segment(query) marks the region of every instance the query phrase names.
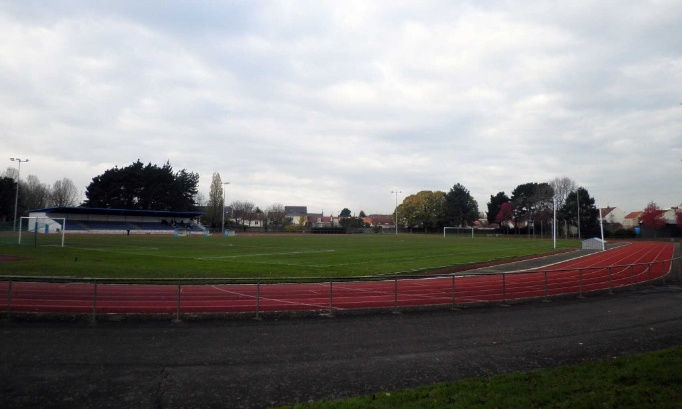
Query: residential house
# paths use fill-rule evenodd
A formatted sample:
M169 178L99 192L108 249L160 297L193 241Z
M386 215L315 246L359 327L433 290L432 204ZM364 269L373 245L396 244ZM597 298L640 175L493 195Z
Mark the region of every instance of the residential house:
M368 224L372 227L376 227L384 229L395 229L395 224L392 215L383 215L373 214L363 219L364 223Z
M330 228L338 225L338 217L336 218L332 216L326 216L322 213L319 214L311 213L306 215L307 219L307 223L314 228Z
M632 229L640 226L640 220L642 213L642 211L634 211L636 212L631 212L626 215L622 224L624 228L628 229Z
M626 215L624 211L616 207L607 207L601 209L601 216L604 222L614 226L618 225L623 226L625 219Z
M307 210L307 206L285 206L285 213L286 217L291 218L293 226L302 226L307 223L307 217L308 213Z
M307 216L307 206L285 206L284 210L285 212L286 217L290 217L295 220L302 216Z
M264 227L266 220L266 215L262 212L250 212L243 215L242 226L251 227Z
M682 213L682 208L678 207L671 207L670 209L666 209L664 215L663 215L666 220L667 225L668 224L675 225L677 224L677 215L678 213Z

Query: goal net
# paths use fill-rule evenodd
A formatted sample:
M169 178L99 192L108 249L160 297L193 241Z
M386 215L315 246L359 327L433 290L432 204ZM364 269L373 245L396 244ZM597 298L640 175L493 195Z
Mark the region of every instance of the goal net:
M457 237L470 238L474 238L474 227L444 227L443 233L444 237Z
M180 227L178 228L176 228L173 234L174 237L189 237L190 235L190 231L188 228Z
M18 244L31 244L35 246L41 245L48 245L64 247L65 229L65 218L35 217L21 217L20 220L18 233Z

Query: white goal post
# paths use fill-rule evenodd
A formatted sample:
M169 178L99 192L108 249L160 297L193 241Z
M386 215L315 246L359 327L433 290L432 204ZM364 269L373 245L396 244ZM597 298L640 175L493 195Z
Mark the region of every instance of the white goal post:
M469 237L474 238L474 227L472 226L470 227L444 227L443 233L443 237L453 236L456 237Z
M46 244L64 247L65 229L65 218L47 217L38 217L32 216L30 217L21 217L19 225L18 244L22 244L22 234L26 236L32 235L34 239L34 245L38 245L39 241L41 245ZM57 239L55 240L44 240L48 237Z

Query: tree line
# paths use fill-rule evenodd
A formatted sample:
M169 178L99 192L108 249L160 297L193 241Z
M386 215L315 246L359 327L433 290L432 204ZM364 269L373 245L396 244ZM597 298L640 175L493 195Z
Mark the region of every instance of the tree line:
M198 191L199 175L184 169L175 172L168 160L164 165L144 164L139 160L125 167L114 167L93 178L85 191L85 199L81 204L79 191L70 179L64 178L49 185L40 182L34 174L18 182L19 191L18 214L23 216L30 209L63 206L75 206L145 210L193 211L202 206L206 213L201 219L205 225L219 227L224 219L224 185L218 172L213 174L209 195L206 202ZM546 182L531 182L520 184L508 196L503 190L491 196L487 206L487 220L489 224L498 224L502 229L529 232L550 225L556 205L558 220L566 227L571 226L585 235L597 235L599 212L589 192L566 176ZM448 192L426 190L406 196L392 216L402 228L427 230L439 230L446 226L471 226L480 219L479 206L466 187L457 182ZM293 220L285 215L284 206L276 203L263 210L250 201L232 201L229 206L231 213L226 223L249 226L254 219L263 223L263 227L274 226L304 226L306 220ZM9 168L0 178L0 222L11 222L14 212L14 202L17 185L17 169ZM652 201L643 212L642 225L656 229L665 224L662 210ZM364 227L363 217L352 217L346 207L340 214L346 227ZM677 213L679 224L682 229L682 213Z
M150 163L145 165L139 159L130 165L120 168L116 166L93 178L85 191L85 200L81 202L81 194L72 181L66 177L57 181L51 186L40 182L34 174L18 181L18 170L10 167L0 178L0 222L12 222L14 215L17 184L19 188L17 207L17 216L24 216L29 210L50 207L75 207L118 208L138 210L197 211L196 199L198 191L199 175L185 170L174 171L169 161L160 167Z
M305 220L293 220L286 216L283 205L276 203L263 210L250 201L231 201L229 221L224 219L224 186L218 172L213 174L208 200L202 204L198 189L199 175L184 169L176 172L168 161L162 166L142 163L139 159L126 167L114 167L93 178L85 192L86 200L80 204L79 192L67 177L50 186L41 183L36 176L30 175L19 183L20 192L19 213L23 214L29 209L57 206L76 206L141 210L193 211L203 204L206 211L202 221L209 226L218 227L224 222L240 226L249 225L255 220L263 223L263 227L274 226L284 227L291 226L304 227ZM549 223L553 216L553 200L557 200L558 218L578 227L578 213L580 213L580 229L587 234L594 234L598 213L588 191L566 177L543 183L530 182L519 185L511 193L511 197L502 192L492 195L487 205L488 222L515 229ZM422 191L406 197L393 215L400 226L427 231L449 226L470 226L480 218L478 204L466 187L457 182L448 192L436 191ZM16 170L10 168L0 180L1 203L0 216L4 221L9 221L13 212L12 192L16 189ZM364 227L363 217L351 217L350 210L344 209L340 214L346 227Z
M4 174L0 177L0 223L5 223L13 221L16 199L17 217L24 216L29 209L35 209L48 207L65 206L75 206L79 204L80 200L80 193L73 182L68 178L64 178L55 182L51 185L40 182L39 178L34 175L30 175L24 180L17 182L17 169L8 168ZM19 194L17 197L17 185L19 188Z
M588 235L596 234L598 229L598 210L595 206L595 201L585 188L577 186L575 182L565 176L548 182L529 182L518 185L509 196L503 191L491 196L487 206L487 223L500 225L501 229L538 233L545 226L550 226L553 218L555 206L557 210L557 220L565 222L565 226L571 225ZM447 193L442 191L423 191L407 196L397 208L394 215L399 225L411 229L420 229L424 231L439 230L446 226L461 227L474 225L481 217L477 201L471 195L468 189L457 182Z

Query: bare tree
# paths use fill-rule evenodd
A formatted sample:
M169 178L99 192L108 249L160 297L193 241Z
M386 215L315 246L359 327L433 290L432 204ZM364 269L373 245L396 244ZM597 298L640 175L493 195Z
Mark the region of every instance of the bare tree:
M230 204L232 211L232 216L235 221L236 225L246 226L247 221L251 222L250 221L254 212L255 207L254 203L247 201L235 201Z
M17 180L18 172L18 168L8 167L2 176L9 178L10 178L16 181Z
M194 200L197 206L202 207L206 206L207 205L207 201L206 197L203 193L199 192L198 191L194 198Z
M47 207L50 196L50 190L49 186L40 182L37 176L33 175L29 175L25 182L20 182L20 192L22 192L24 207L25 210L35 209Z
M64 206L69 207L77 206L79 203L80 194L74 183L68 178L64 178L55 182L50 192L50 197L49 202L51 206L60 207Z
M569 178L565 176L560 178L558 177L548 183L552 188L554 192L555 197L557 201L557 209L561 209L569 193L576 191L577 187L576 182Z
M284 204L276 203L268 207L266 210L268 221L269 226L284 226L292 222L290 217L287 224L287 221Z

